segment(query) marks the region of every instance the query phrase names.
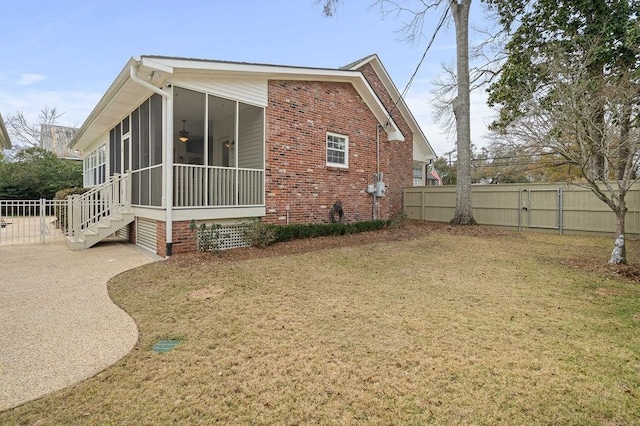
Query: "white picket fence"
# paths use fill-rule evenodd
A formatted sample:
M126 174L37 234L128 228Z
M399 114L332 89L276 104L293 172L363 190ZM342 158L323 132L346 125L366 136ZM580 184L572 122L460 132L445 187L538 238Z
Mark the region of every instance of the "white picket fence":
M0 245L34 243L42 243L62 239L66 236L66 228L59 223L60 218L65 221L68 204L67 200L51 200L42 199L38 200L0 200Z

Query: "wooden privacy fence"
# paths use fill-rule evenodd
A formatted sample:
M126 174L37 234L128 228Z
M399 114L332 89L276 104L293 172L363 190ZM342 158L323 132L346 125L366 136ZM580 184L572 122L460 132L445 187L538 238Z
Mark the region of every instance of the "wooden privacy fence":
M535 229L563 233L590 233L615 235L615 215L607 205L600 200L588 189L573 185L559 184L537 184L472 185L472 203L474 219L480 224L503 227L520 230L531 230ZM404 211L408 218L439 222L448 222L454 217L456 192L456 186L431 186L429 187L409 187L404 189L403 204ZM629 192L626 199L628 210L626 217L626 232L628 236L640 237L640 185L635 185Z

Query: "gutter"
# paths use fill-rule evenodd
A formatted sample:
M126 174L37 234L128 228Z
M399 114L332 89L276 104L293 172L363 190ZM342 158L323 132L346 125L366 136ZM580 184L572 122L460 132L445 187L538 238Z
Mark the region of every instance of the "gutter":
M163 145L166 149L163 149L164 181L164 190L163 203L165 207L165 240L166 244L165 249L165 256L168 257L172 255L173 205L173 138L170 136L173 135L173 97L172 93L161 89L138 77L137 71L142 61L134 59L134 63L130 67L130 76L131 80L163 97L163 128L164 138Z

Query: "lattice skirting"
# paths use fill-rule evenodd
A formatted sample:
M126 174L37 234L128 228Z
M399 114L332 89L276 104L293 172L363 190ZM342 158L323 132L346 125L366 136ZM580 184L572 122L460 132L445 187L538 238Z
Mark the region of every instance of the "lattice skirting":
M222 225L219 230L220 232L220 236L219 249L223 250L251 246L250 242L246 239L246 230L251 225L245 224L234 224L232 225Z

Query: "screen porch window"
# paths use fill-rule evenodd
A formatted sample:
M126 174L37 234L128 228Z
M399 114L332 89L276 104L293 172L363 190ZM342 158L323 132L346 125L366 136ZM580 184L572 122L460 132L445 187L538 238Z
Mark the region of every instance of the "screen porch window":
M327 162L327 166L346 168L348 167L348 136L331 133L327 133L326 137L327 157L326 155Z
M88 187L95 186L105 182L106 178L106 164L107 162L106 145L105 143L98 148L90 153L83 161L83 186Z

